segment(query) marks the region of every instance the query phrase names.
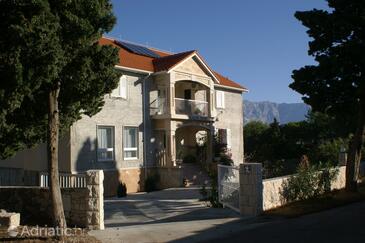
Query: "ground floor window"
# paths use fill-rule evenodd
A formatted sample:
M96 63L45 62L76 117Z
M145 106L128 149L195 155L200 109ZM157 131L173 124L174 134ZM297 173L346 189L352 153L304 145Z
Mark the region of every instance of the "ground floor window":
M123 145L124 159L127 160L138 159L138 127L124 127L123 130Z
M98 144L97 153L98 161L109 161L114 160L114 127L108 126L98 126L97 129L97 146Z

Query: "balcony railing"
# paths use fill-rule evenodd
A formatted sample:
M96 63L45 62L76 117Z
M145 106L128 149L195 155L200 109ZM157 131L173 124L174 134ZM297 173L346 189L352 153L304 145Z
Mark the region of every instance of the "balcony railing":
M201 116L205 117L209 115L208 112L208 102L204 101L192 100L177 98L175 98L175 113L178 114L182 114L190 116Z
M161 115L166 113L166 98L156 98L150 105L151 108L150 113L152 115Z
M86 175L84 174L63 174L63 173L59 175L59 183L61 188L85 188L86 186ZM39 186L45 188L49 187L49 176L47 172L40 172L39 177Z

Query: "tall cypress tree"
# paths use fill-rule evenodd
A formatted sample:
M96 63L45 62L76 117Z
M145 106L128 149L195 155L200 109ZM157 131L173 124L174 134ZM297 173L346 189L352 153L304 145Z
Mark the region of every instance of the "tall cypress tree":
M301 21L304 26L308 28L307 34L313 39L309 44L309 55L313 56L317 62L317 65L306 66L293 72L293 76L294 82L289 86L304 96L303 100L308 104L312 106L313 110L323 112L335 118L343 126L350 129L352 137L349 147L349 152L347 164L346 185L347 190L356 191L361 155L361 149L364 142L365 124L365 1L361 0L327 0L329 6L331 10L327 11L314 9L310 11L298 12L294 16Z
M104 32L109 32L115 23L115 18L112 12L112 6L109 0L24 0L14 1L0 0L0 74L1 78L0 87L0 157L4 159L13 155L18 151L27 147L31 147L43 142L47 142L48 159L50 178L50 189L52 197L54 226L66 227L61 195L58 178L58 137L83 115L92 116L102 109L104 95L111 92L117 85L118 79L114 66L118 61L118 54L116 49L109 46L99 46L98 41Z

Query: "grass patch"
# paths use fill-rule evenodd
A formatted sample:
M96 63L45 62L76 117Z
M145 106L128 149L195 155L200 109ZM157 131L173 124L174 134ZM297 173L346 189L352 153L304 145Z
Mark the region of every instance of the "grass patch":
M293 202L278 208L272 209L267 211L263 213L264 216L287 217L289 218L296 217L321 211L346 205L352 203L360 201L365 200L365 184L363 183L359 185L358 192L348 192L343 189L341 190L336 190L325 194L320 197L306 200Z

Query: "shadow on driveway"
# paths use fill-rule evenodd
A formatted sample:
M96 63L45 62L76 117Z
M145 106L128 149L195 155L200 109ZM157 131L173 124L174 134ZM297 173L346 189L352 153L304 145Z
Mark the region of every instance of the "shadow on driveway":
M112 198L104 200L105 222L105 227L108 228L112 227L133 226L149 224L167 223L189 221L214 219L233 218L240 217L237 213L229 209L219 208L221 209L207 207L206 202L201 201L201 196L199 192L200 188L198 187L193 187L189 188L176 188L148 193L138 193L129 195L124 198Z

